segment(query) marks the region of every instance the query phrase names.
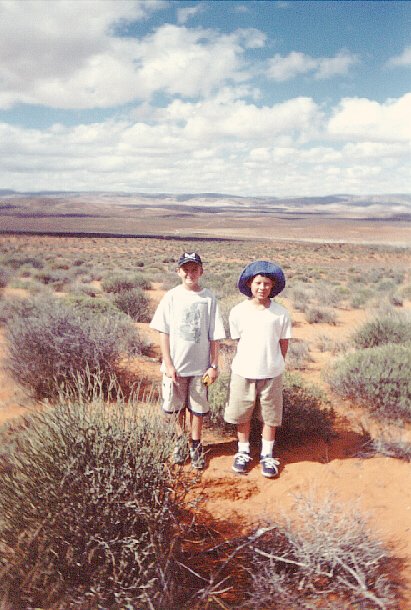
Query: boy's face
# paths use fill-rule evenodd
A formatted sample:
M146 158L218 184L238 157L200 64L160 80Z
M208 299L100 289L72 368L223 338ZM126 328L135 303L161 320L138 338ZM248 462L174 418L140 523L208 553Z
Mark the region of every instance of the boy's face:
M252 298L260 302L266 302L268 299L275 282L270 278L260 275L255 275L248 283L252 294Z
M189 290L198 290L199 286L199 281L201 276L203 272L202 266L193 262L189 262L184 264L178 268L177 273L181 280L184 287Z

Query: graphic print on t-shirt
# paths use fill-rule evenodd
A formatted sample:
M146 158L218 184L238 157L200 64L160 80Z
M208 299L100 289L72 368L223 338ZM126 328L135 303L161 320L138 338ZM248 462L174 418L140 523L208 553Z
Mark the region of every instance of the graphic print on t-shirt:
M181 315L180 324L178 325L180 338L185 341L189 342L200 343L201 327L201 318L200 307L198 303L193 303L182 310Z

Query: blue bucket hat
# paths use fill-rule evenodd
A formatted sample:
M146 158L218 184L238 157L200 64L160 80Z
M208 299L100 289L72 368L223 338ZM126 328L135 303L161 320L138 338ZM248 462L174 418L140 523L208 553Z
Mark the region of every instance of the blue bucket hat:
M270 293L269 297L272 298L279 294L284 289L286 282L284 274L281 268L273 263L266 261L256 261L246 266L240 275L237 286L241 293L242 293L248 297L252 297L251 290L247 282L255 276L260 274L269 277L274 281L274 285Z

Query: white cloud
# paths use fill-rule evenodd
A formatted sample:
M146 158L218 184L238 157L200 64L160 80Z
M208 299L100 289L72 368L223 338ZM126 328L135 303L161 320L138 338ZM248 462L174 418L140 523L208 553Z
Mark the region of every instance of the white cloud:
M347 140L375 142L411 142L411 124L410 120L411 112L411 92L400 98L381 103L364 98L349 98L343 99L335 111L328 124L328 131L330 135Z
M407 46L400 55L390 58L387 63L387 67L411 67L411 46Z
M268 61L267 73L267 77L279 82L290 80L301 74L305 74L312 73L315 79L325 79L340 75L346 75L351 67L359 60L355 55L347 51L341 50L335 57L325 58L315 58L300 52L292 52L285 56L277 54Z
M203 12L204 8L204 4L198 4L194 6L185 7L177 9L177 20L178 24L183 25L192 17L199 14L199 13Z
M296 98L282 103L261 107L238 98L235 92L225 89L213 98L196 102L174 100L164 109L147 109L137 118L112 119L93 124L68 127L57 124L45 130L32 129L0 124L0 154L3 161L0 171L0 184L18 190L103 190L193 192L211 191L247 195L265 195L284 196L328 194L338 192L368 193L373 192L408 192L411 167L411 140L401 139L404 117L409 110L410 96L380 104L371 100L346 99L327 115L311 98ZM373 136L383 129L385 140Z
M165 24L149 35L139 38L117 36L114 29L129 21L143 19L151 12L163 7L166 3L153 0L91 0L50 2L46 0L19 2L5 0L1 5L3 14L0 23L0 80L2 87L0 94L0 107L8 108L17 103L36 104L58 108L109 108L136 100L148 100L155 92L162 91L171 95L196 96L207 95L227 82L243 82L251 77L245 68L243 56L245 49L262 47L266 36L254 29L239 30L230 34L222 34L213 30L193 29ZM199 5L181 10L192 11L201 9Z

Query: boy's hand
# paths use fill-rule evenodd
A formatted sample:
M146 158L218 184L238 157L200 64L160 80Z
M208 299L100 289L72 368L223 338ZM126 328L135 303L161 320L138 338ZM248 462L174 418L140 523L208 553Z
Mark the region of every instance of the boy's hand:
M175 383L177 379L177 375L176 370L172 365L167 366L166 364L165 370L166 368L165 372L166 376L172 379L173 381L173 383Z
M203 378L203 383L208 386L209 385L213 384L216 380L218 376L218 372L217 369L213 368L210 367L204 375Z

